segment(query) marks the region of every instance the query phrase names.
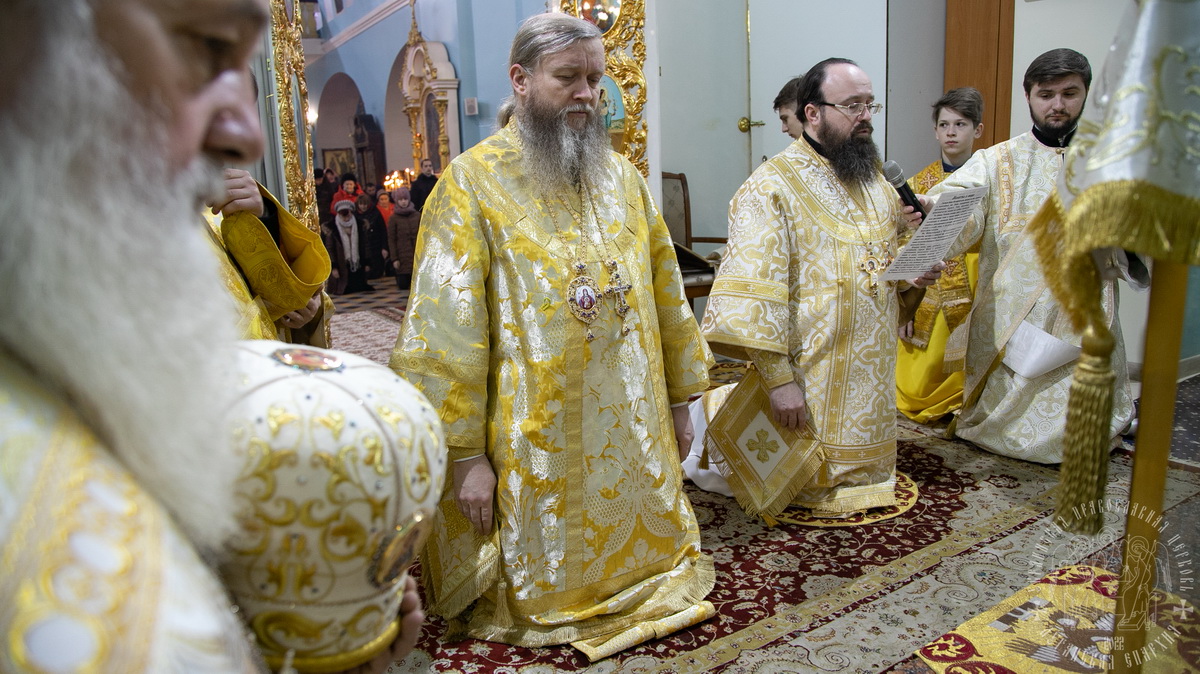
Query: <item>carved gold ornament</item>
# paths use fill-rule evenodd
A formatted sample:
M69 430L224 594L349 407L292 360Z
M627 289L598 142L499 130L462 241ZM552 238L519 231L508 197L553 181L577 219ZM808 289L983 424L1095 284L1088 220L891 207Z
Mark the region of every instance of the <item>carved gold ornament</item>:
M610 0L593 3L583 2L589 11L581 11L581 0L560 0L560 11L595 23L601 28L607 59L606 74L612 78L622 92L625 109L624 143L618 144L620 150L638 169L644 176L648 176L647 143L647 124L642 112L646 103L646 85L643 71L646 55L644 35L645 13L644 0ZM605 5L603 15L592 4Z
M305 62L301 36L302 31L298 12L289 16L286 0L272 0L272 22L271 39L278 115L280 123L284 173L288 210L311 230L320 231L312 175L312 164L308 123L308 93L304 68Z

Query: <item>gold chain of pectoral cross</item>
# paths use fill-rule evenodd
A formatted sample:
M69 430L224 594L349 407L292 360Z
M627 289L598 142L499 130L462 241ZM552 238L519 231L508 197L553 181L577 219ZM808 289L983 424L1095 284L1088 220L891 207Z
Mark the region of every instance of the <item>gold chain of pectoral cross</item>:
M851 216L851 221L855 228L864 247L864 252L857 267L867 275L869 288L873 297L878 297L879 276L891 263L894 258L887 246L887 241L877 242L869 241L857 221ZM862 202L856 198L851 190L837 180L835 175L834 179L842 188L860 210L864 217L868 217L875 212L874 202L868 189L864 186L863 191L871 205L871 209L867 210Z
M588 244L586 225L586 211L577 214L564 200L560 200L566 210L574 216L579 224L578 235L581 241L571 252L574 275L567 288L567 303L572 314L585 325L585 337L590 343L595 337L590 324L599 316L599 303L603 298L614 297L617 315L622 319L622 335L628 334L629 328L626 316L630 308L626 299L626 293L632 289L631 285L623 282L616 259L611 256L600 225L599 214L590 190L581 186L581 191L586 193L603 251L601 260L608 273L608 285L601 290L595 280L587 274L587 266L583 254ZM544 200L557 235L564 248L570 249L559 225L551 200ZM600 252L595 243L591 242L592 249ZM584 202L582 193L580 201L582 207Z

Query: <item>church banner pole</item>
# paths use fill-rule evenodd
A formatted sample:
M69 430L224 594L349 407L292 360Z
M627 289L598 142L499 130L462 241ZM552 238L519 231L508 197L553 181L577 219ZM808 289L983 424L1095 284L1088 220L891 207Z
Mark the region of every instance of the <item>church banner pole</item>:
M1140 409L1131 480L1130 502L1126 520L1114 637L1112 671L1133 674L1140 672L1147 657L1144 653L1147 627L1154 618L1150 613L1150 595L1155 585L1155 565L1172 431L1188 273L1188 265L1156 259L1153 267L1145 347Z

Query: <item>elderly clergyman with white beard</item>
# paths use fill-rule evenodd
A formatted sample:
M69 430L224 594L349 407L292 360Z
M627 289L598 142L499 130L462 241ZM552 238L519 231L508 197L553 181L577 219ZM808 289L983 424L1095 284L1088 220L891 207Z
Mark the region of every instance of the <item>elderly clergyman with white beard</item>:
M244 164L259 157L264 143L255 112L245 97L248 62L268 21L268 0L17 0L5 20L7 40L0 41L0 157L21 169L0 198L0 502L0 624L1 671L240 672L260 670L261 660L207 559L235 529L233 487L243 460L222 448L223 418L236 387L226 374L235 358L237 317L215 268L211 244L196 213L221 190L223 164ZM388 661L413 646L422 616L410 603L402 640L381 660ZM31 216L28 197L52 193L54 199Z
M611 149L597 108L606 55L597 27L565 14L534 15L520 26L511 49L509 74L514 95L501 108L498 132L450 163L424 208L411 305L389 364L439 407L454 467L421 568L431 610L450 619L450 634L529 646L571 643L594 659L707 618L715 611L704 598L715 582L711 559L701 552L696 519L682 488L680 460L692 437L686 404L690 395L706 389L711 358L688 306L669 234L637 169Z

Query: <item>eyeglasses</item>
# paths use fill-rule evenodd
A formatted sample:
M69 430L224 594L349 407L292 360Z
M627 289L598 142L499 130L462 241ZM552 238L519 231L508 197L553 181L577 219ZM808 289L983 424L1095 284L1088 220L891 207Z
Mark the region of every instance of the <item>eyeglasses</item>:
M856 103L848 105L836 104L825 102L818 102L819 105L834 107L847 114L852 118L856 118L864 114L865 111L869 111L873 115L878 114L884 106L880 103Z

